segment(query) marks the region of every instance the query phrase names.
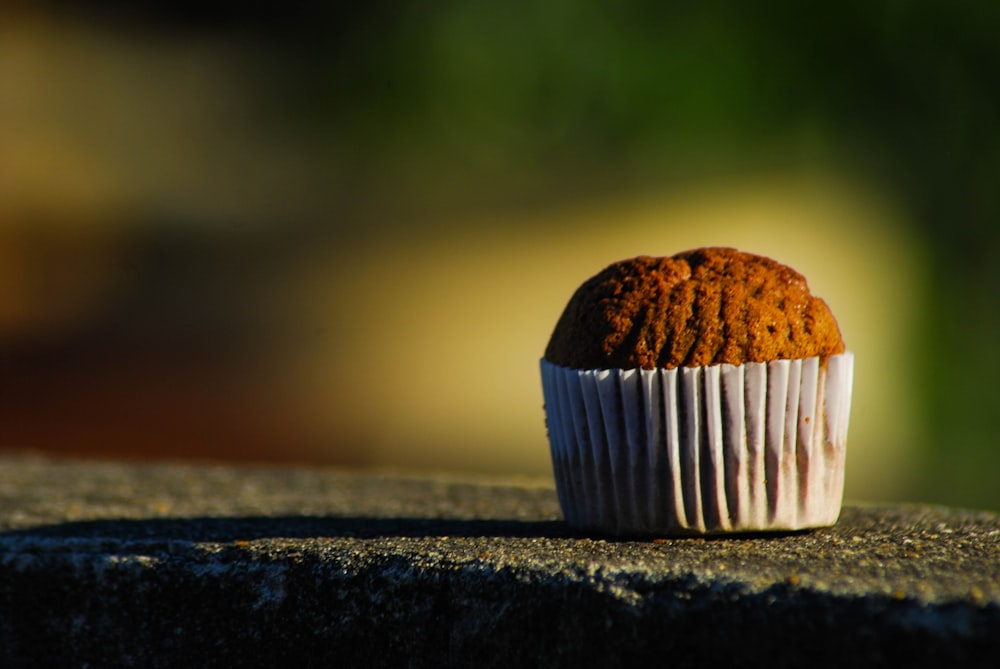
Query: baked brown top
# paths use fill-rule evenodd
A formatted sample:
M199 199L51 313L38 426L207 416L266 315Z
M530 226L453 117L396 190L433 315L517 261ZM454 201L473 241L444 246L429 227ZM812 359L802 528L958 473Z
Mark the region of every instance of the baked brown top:
M805 278L796 271L769 258L725 248L702 248L667 257L642 256L614 263L584 283L571 298L555 328L545 353L546 360L565 367L586 369L675 367L741 363L828 356L845 351L838 325L824 300L811 295Z

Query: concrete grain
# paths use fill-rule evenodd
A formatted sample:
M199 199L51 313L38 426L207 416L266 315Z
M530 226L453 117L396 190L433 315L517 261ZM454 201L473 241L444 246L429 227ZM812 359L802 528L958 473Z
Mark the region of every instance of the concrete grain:
M52 460L14 455L0 457L0 666L269 666L292 662L299 666L630 666L652 662L684 667L720 662L730 666L939 666L944 662L993 667L1000 654L1000 515L920 505L847 505L835 527L799 533L713 538L624 540L576 533L562 523L550 482L294 468L240 468Z

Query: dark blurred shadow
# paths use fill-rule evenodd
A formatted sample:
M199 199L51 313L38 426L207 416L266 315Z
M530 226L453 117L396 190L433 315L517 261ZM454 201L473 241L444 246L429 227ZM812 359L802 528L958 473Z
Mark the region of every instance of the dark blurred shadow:
M49 539L145 541L228 542L284 538L298 539L315 538L450 537L566 538L580 536L562 521L524 521L500 519L436 519L409 517L321 516L255 516L224 518L215 517L80 521L0 533L0 537L15 537Z
M215 542L224 543L271 539L347 538L370 539L388 537L429 538L510 538L593 539L611 543L636 541L661 543L681 541L734 541L802 536L816 530L773 532L750 532L734 534L670 536L616 536L575 529L560 520L525 521L509 519L444 519L408 517L331 516L292 516L206 517L77 521L0 533L0 538L98 540L130 542Z

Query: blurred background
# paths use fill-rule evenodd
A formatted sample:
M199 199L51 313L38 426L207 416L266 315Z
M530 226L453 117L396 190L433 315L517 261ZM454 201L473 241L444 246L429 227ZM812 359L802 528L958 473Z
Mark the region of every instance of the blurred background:
M1000 413L1000 19L997 3L939 1L802 3L767 0L746 5L592 0L272 3L0 1L0 448L75 455L322 464L550 475L537 364L557 318L576 286L612 261L638 254L666 255L697 246L725 245L771 256L801 271L834 311L857 362L846 496L866 500L917 500L1000 510L1000 443L993 421Z

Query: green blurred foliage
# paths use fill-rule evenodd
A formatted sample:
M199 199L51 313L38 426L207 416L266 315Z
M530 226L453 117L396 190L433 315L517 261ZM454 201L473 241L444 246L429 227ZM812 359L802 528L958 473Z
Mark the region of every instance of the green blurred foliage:
M1000 442L992 421L1000 409L1000 344L1000 4L989 2L879 2L795 3L782 0L751 3L549 2L400 4L359 18L361 25L347 45L320 41L299 54L311 63L299 73L317 86L297 86L300 106L327 129L329 141L370 171L362 182L422 193L462 190L455 185L529 192L537 188L571 195L597 180L607 189L668 177L680 181L771 166L831 164L868 180L903 204L932 252L923 357L912 361L927 381L923 388L900 388L900 392L918 393L925 409L929 466L925 484L929 498L976 506L1000 507Z
M977 506L1000 506L1000 444L992 420L1000 407L1000 345L1000 40L1000 11L996 3L894 2L699 4L570 2L454 3L397 15L387 42L363 52L371 57L341 91L342 79L327 80L333 131L358 132L359 150L382 165L439 164L486 179L511 179L515 173L557 188L566 180L597 174L605 184L667 175L681 180L773 164L832 163L872 181L905 205L933 253L924 337L926 356L912 362L923 370L927 383L922 389L900 388L899 392L922 392L931 451L925 485L930 498Z

